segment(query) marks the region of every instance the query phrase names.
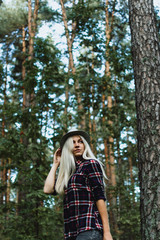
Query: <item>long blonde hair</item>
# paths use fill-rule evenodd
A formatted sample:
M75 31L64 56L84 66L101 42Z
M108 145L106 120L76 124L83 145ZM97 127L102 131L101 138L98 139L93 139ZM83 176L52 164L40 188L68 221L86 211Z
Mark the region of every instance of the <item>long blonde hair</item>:
M64 188L67 187L70 177L74 174L76 167L75 160L74 156L72 152L74 146L72 137L69 137L66 141L64 145L62 150L61 157L60 165L58 177L57 179L55 188L57 193L62 194L64 193ZM106 180L107 178L107 177L103 168L103 164L95 157L87 141L81 136L80 136L83 141L85 148L85 149L82 156L85 160L93 159L97 161L100 165L103 173L103 176Z

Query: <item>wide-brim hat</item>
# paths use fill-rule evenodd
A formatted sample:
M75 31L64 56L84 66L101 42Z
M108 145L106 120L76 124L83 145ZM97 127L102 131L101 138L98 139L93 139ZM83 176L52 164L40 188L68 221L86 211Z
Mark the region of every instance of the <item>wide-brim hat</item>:
M65 143L68 138L76 135L80 135L80 136L84 137L84 138L88 143L89 145L90 141L90 138L88 134L88 133L85 132L80 130L72 130L68 132L61 138L60 143L60 148L62 149Z

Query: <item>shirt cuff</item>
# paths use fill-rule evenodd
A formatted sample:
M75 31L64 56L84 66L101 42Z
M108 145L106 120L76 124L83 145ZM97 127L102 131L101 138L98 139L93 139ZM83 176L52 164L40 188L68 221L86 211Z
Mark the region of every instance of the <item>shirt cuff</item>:
M95 187L93 190L93 194L95 201L97 201L101 199L104 199L102 200L106 201L106 197L105 197L103 189L100 187Z

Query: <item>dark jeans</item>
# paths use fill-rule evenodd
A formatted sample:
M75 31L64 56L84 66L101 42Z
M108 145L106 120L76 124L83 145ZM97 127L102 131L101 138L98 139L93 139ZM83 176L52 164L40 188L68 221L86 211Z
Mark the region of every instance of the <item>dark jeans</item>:
M85 231L79 234L78 235L76 239L77 240L102 240L103 238L103 237L100 231L96 230L87 230L89 231Z

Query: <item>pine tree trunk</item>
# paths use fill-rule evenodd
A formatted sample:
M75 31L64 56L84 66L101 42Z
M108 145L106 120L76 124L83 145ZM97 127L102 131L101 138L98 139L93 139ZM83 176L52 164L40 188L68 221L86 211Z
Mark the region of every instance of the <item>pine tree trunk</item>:
M69 84L68 80L69 72L69 67L68 70L68 74L65 84L65 108L64 113L66 117L65 120L64 124L65 128L66 132L68 128L68 121L69 123L68 118L68 113L69 99Z
M22 127L21 136L20 140L24 147L24 152L23 157L24 163L21 164L23 165L19 165L18 179L18 183L19 187L17 196L18 204L18 209L17 214L21 215L24 219L26 218L25 207L27 199L26 180L27 179L25 174L26 172L25 171L29 170L29 166L27 166L27 154L26 154L28 146L29 140L28 141L28 136L24 135L23 131L23 129L25 133L28 132L28 126L27 121L29 120L24 120L26 121L22 123ZM31 69L32 67L32 61L34 57L34 39L35 37L37 24L36 24L38 13L39 4L39 0L35 0L34 3L34 10L32 10L33 6L32 1L28 0L28 27L29 37L28 44L29 42L28 49L28 59L31 64ZM34 107L34 100L35 96L34 91L34 87L28 91L28 90L23 87L23 106L22 108L23 112L28 112L28 108ZM22 79L23 83L24 83L26 75L29 74L30 69L27 70L25 66L26 49L25 30L23 26L22 31L22 49L23 53L22 70ZM37 217L34 223L35 229L36 234L38 239L39 228L38 217L37 215ZM35 214L38 215L38 205L39 207L40 203L37 199L37 202L35 203L36 207ZM32 137L32 142L36 141L37 140ZM38 165L38 159L35 159L35 161ZM34 79L31 80L34 81ZM24 168L25 165L25 170Z
M23 25L22 30L22 50L23 54L22 69L22 81L24 82L26 74L26 69L25 65L26 61L25 58L26 60L26 43L25 36L26 38L25 34L26 36L25 32L25 28ZM26 105L26 91L23 85L23 109L25 109Z
M109 139L104 138L105 151L106 161L107 173L110 180L110 185L112 189L108 195L108 200L111 206L109 214L110 216L110 221L112 226L114 230L118 233L117 218L115 210L116 204L116 198L114 193L116 185L115 163L114 160L113 143L114 141L112 136L111 135L107 138ZM110 71L110 64L108 60L109 54L109 45L111 38L112 27L114 19L114 7L113 9L111 22L110 24L109 12L108 7L109 9L109 1L107 0L106 1L105 17L106 23L106 59L107 59L105 63L105 74L107 81L110 80L111 76ZM112 107L112 97L110 94L110 89L108 89L107 104L108 111L111 111ZM105 98L106 100L105 93L102 95L103 111L105 114ZM112 128L112 124L113 124L111 120L108 120L108 126L109 124ZM105 124L105 117L103 117L103 124ZM105 85L104 88L104 92L106 88L106 86Z
M32 0L28 0L28 22L29 38L29 53L28 60L31 61L32 61L32 60L34 56L34 38L36 33L37 23L36 24L37 20L39 4L39 0L35 0L34 11L32 15ZM27 100L29 100L32 106L34 106L34 99L35 95L34 93L34 89L32 89L32 90L29 96L28 95L29 99Z
M159 159L160 153L160 79L160 50L158 34L156 27L153 4L153 0L129 0L130 14L130 22L132 38L132 50L136 92L136 102L138 130L138 154L140 170L139 171L140 181L141 197L141 230L142 240L156 240L160 239L160 211L159 213L160 205L160 163Z
M6 165L4 157L1 156L1 173L0 175L1 179L1 183L4 189L5 185L5 180L6 172L6 168L5 164ZM2 122L2 136L4 139L5 135L5 117L3 113ZM5 79L4 94L4 98L3 109L5 109L6 99L6 79ZM1 194L0 201L2 205L3 203L3 202L5 195L5 191L2 191Z
M70 37L69 30L67 17L66 10L64 4L64 0L60 0L61 7L62 11L62 15L65 31L69 56L69 67L74 78L75 95L77 100L78 107L78 111L80 115L81 119L79 125L80 128L84 129L85 127L85 120L84 116L86 115L82 114L82 112L83 108L81 99L79 87L79 82L77 77L76 79L75 73L76 75L76 70L74 62L73 53L73 48L72 50L74 40L75 38L76 22L73 22L72 20L72 32ZM74 0L72 1L73 7L75 4Z
M96 144L97 140L96 142L97 138L97 131L96 116L95 101L95 86L93 78L92 81L91 89L92 101L92 119L90 119L91 123L89 124L91 125L90 130L90 135L92 135L93 136L91 140L91 142L92 142L94 138L94 143L92 144L92 148L93 152L95 155L96 157L97 153ZM92 50L92 67L91 67L94 72L95 65L94 67L94 57L95 59L93 48ZM92 36L93 38L93 35Z
M25 61L26 49L25 32L25 28L23 25L22 30L22 50L23 54L22 67L22 80L23 84L24 84L26 73L26 69L25 65L26 59ZM30 98L28 93L26 93L26 90L24 86L23 87L23 102L22 111L25 112L26 108L28 108L30 104L29 99ZM22 201L23 200L25 199L25 195L23 191L19 189L18 188L17 198L18 206L17 210L17 214L20 214L21 208L20 206ZM22 121L22 124L20 136L20 142L26 146L26 148L28 144L28 140L27 138L24 134L24 126ZM22 185L24 180L23 181L23 176L20 171L18 174L18 183L20 187ZM25 153L24 154L25 156Z
M123 198L122 189L124 185L123 175L121 174L123 174L122 169L122 160L120 150L120 138L117 138L116 141L117 150L118 158L118 183L117 183L119 187L118 188L119 192L118 193L119 205L118 203L119 211L119 218L121 217L121 213L123 209Z
M6 203L9 203L10 199L10 194L11 186L10 185L11 171L10 167L11 163L11 158L8 158L8 165L9 167L7 173L7 186L6 199Z
M134 187L135 183L133 173L133 166L132 159L131 155L132 153L130 149L130 145L128 133L127 134L127 142L128 156L129 173L129 174L131 185L132 196L133 204L135 203L135 185Z
M0 166L1 168L0 173L0 177L1 185L3 185L2 179L3 177L3 160L1 157L0 162ZM3 193L1 190L0 197L0 203L2 206L3 202Z
M7 168L6 170L7 163L7 159L5 159L2 155L1 160L1 182L4 190L1 193L1 203L3 204L4 202L7 203ZM3 106L3 111L5 111L6 107L6 102L7 100L6 101L7 94L6 96L7 87L7 83L8 69L7 71L8 65L8 55L9 51L7 46L6 61L6 68L5 73L4 86L3 95L4 99ZM2 137L5 138L5 130L6 122L5 115L3 112L2 121Z

